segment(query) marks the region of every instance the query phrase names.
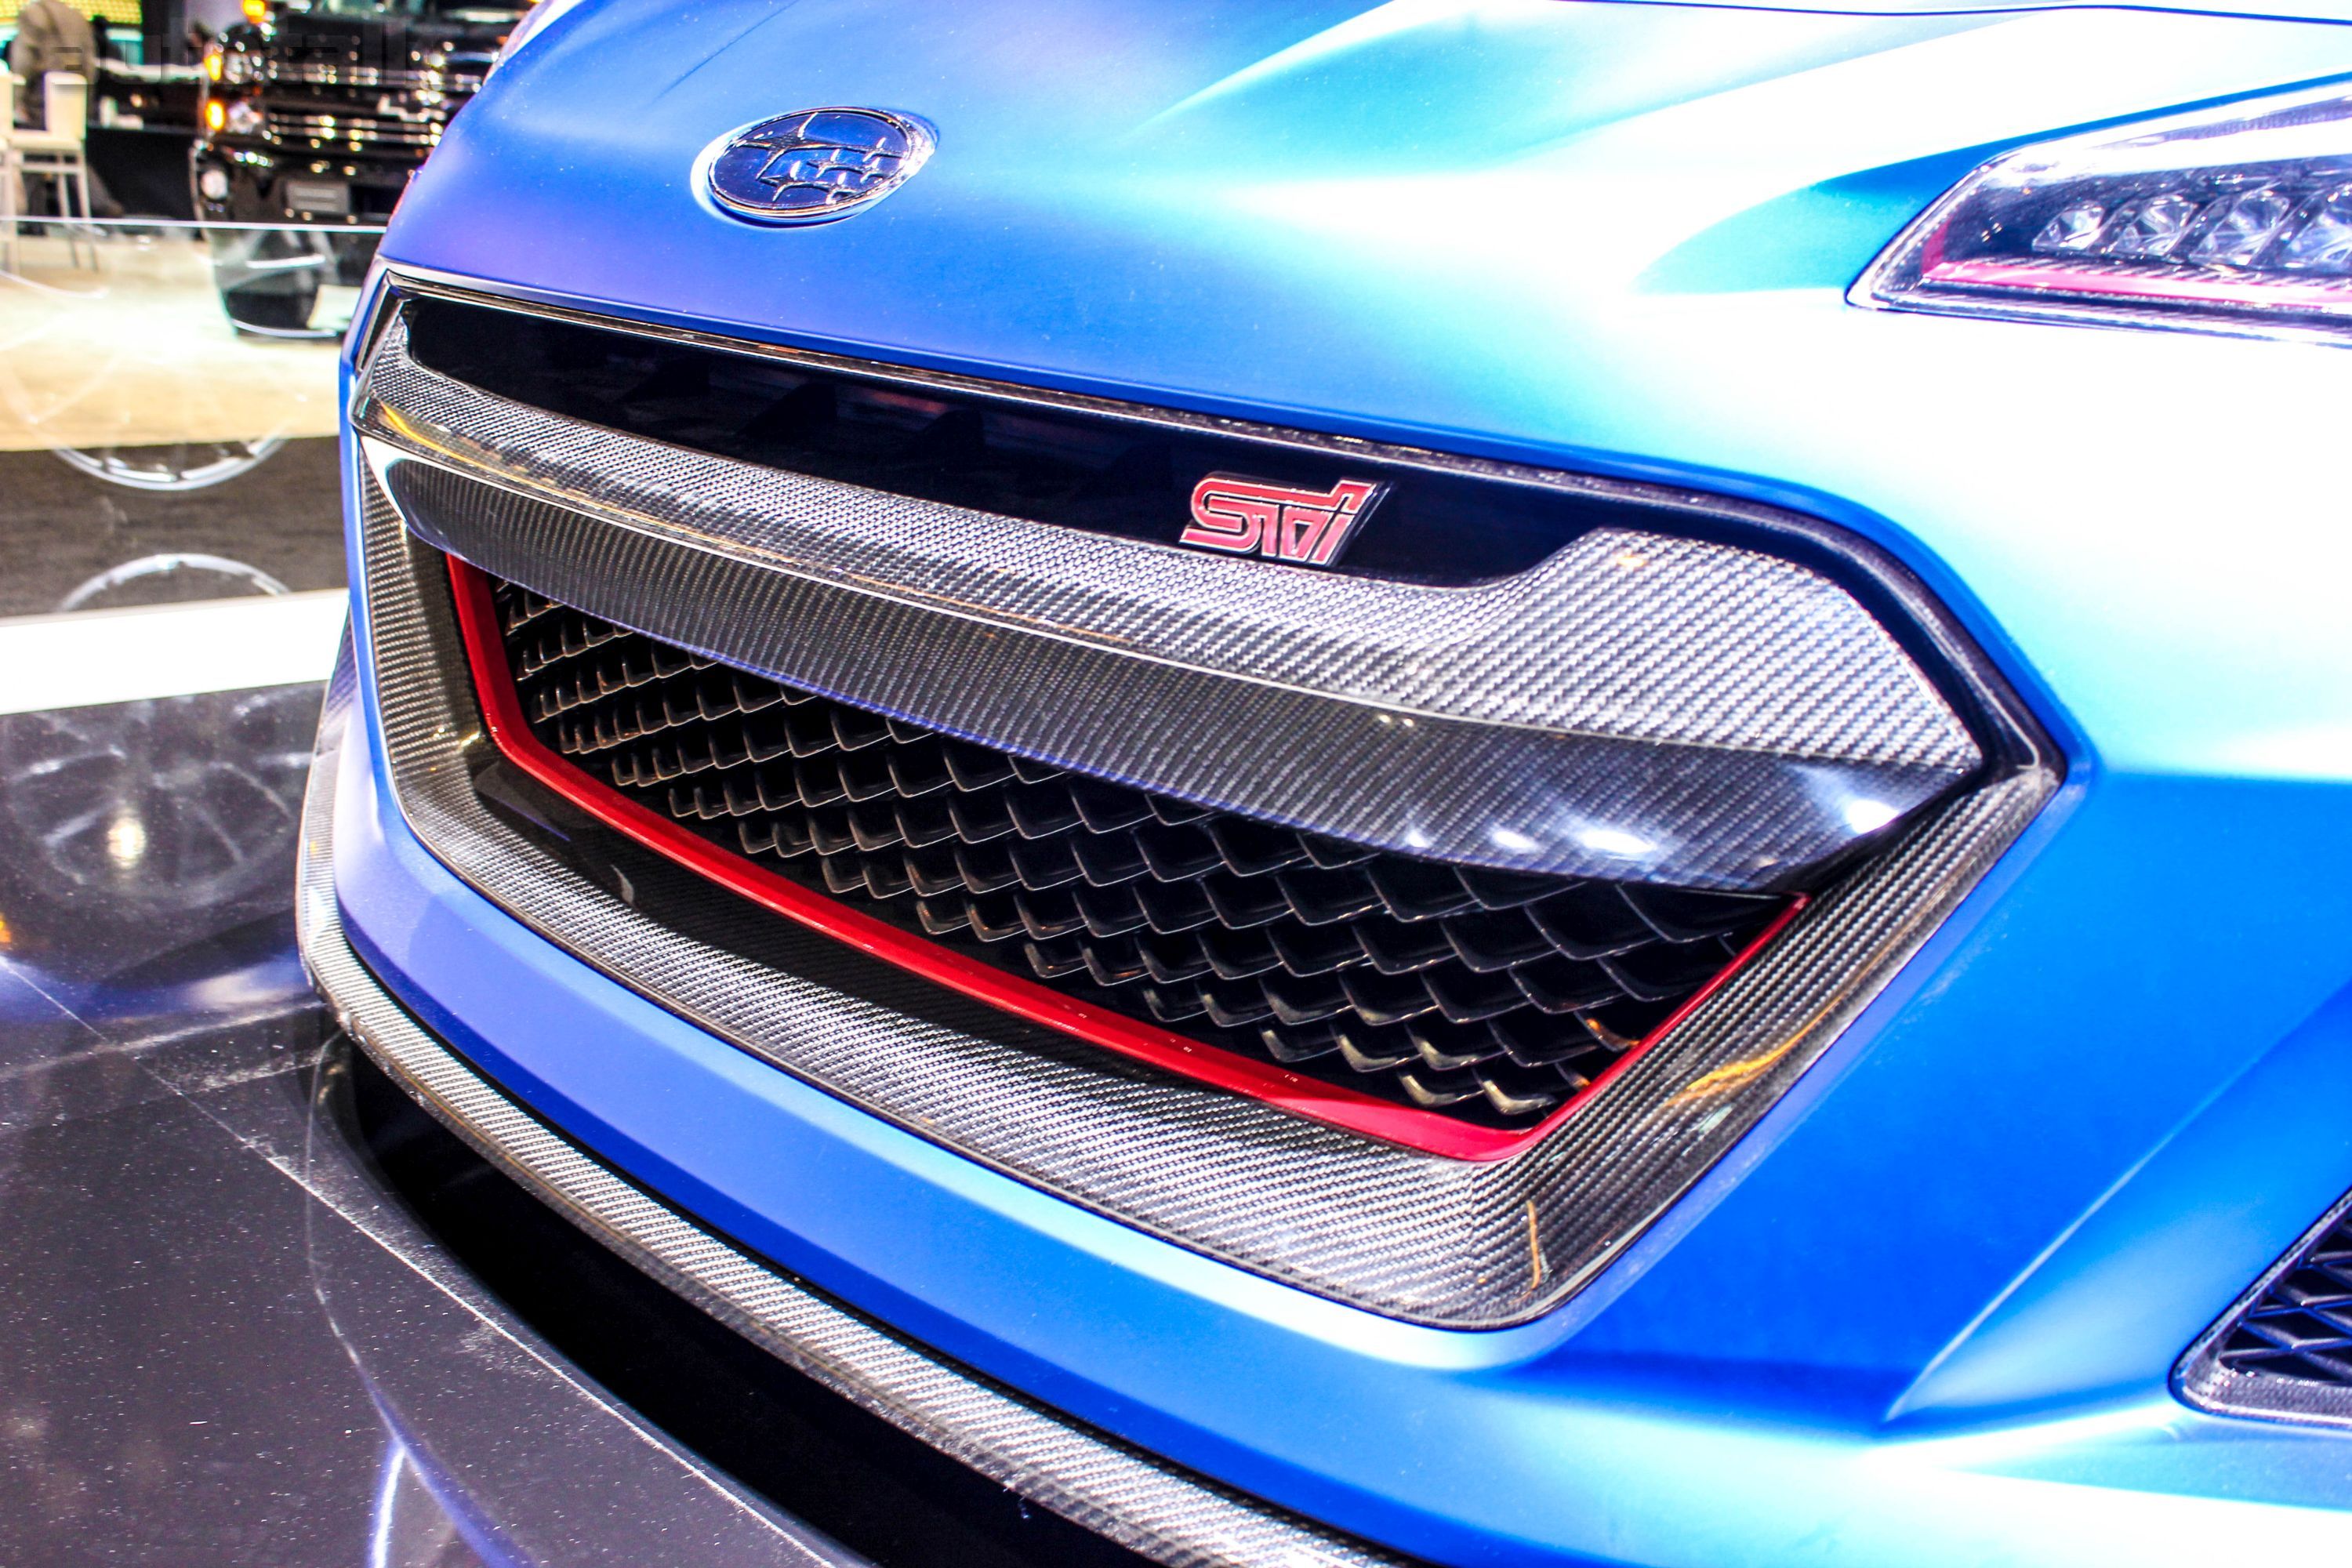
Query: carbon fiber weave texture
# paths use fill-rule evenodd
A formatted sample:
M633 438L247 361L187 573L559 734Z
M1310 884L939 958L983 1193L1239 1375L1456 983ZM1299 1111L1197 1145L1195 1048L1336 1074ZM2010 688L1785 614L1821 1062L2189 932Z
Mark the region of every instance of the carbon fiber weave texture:
M415 364L395 321L377 352L361 426L388 447L541 493L537 502L413 463L387 475L413 523L476 563L554 597L785 681L1076 768L1318 832L1475 864L1730 887L1772 886L1947 791L1983 761L1965 726L1900 647L1844 590L1801 566L1734 547L1612 527L1589 532L1534 569L1477 588L1435 588L1227 561L834 484L583 426L481 392Z
M759 963L655 921L572 871L500 821L475 796L459 749L479 732L436 566L414 549L382 488L363 476L365 578L387 755L398 801L422 841L463 877L547 937L704 1027L831 1091L984 1163L1151 1233L1314 1292L1406 1320L1454 1327L1494 1327L1534 1317L1570 1295L1746 1131L1859 1010L2046 797L2053 781L2031 769L1943 805L1858 874L1825 893L1763 955L1565 1126L1518 1158L1481 1165L1414 1153L1293 1118L1250 1100L1117 1068L1101 1056L892 971L852 993L804 977L838 964L835 943L780 935L777 960Z
M1017 1492L1173 1568L1393 1568L1398 1560L1186 1474L1110 1437L1092 1433L932 1356L819 1297L614 1174L548 1130L422 1029L361 964L343 934L332 879L332 788L350 683L341 679L346 704L330 703L305 811L298 922L305 964L357 1043L425 1107L499 1167L608 1247L802 1372Z
M1910 811L1950 789L1955 774L1909 764L1864 765L1418 717L1093 650L1053 637L1023 637L887 597L850 593L635 531L377 449L388 485L410 525L433 542L509 581L729 663L943 731L1131 785L1353 842L1495 868L1735 889L1778 888L1860 840L1853 802Z

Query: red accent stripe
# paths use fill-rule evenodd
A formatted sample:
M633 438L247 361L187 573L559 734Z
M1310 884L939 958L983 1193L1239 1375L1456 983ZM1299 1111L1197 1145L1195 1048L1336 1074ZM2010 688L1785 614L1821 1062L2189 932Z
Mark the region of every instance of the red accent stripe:
M606 784L541 742L524 720L488 577L455 556L447 558L458 623L489 736L506 756L547 788L629 837L779 914L969 996L1119 1054L1314 1120L1431 1153L1468 1161L1496 1161L1523 1149L1584 1105L1723 984L1786 925L1805 901L1801 896L1697 994L1590 1086L1539 1123L1516 1131L1486 1128L1310 1079L1069 996L886 922L719 846Z

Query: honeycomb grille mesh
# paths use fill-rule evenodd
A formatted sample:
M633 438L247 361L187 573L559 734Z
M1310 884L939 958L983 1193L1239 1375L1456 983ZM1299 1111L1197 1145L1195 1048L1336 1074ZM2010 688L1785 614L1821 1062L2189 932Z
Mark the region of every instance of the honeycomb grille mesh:
M1213 1045L1352 1089L1492 1126L1524 1126L1567 1103L1713 979L1787 903L1786 899L1511 873L1407 858L1152 795L949 737L736 669L494 579L493 593L511 675L536 737L594 777L774 872L1059 991Z

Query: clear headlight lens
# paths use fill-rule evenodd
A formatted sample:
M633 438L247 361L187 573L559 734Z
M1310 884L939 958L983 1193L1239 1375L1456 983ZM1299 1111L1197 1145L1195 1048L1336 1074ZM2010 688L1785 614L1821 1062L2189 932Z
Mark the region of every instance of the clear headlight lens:
M2338 85L2027 146L1980 167L1940 200L1866 270L1850 295L1856 304L1962 314L2068 320L2272 336L2352 337L2352 88Z
M242 48L234 48L224 52L219 79L232 85L248 84L259 79L262 63L255 54Z

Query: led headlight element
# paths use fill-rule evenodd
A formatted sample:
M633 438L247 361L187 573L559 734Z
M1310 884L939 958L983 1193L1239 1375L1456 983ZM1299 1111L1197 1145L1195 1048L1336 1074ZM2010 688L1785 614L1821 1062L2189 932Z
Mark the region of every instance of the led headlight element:
M1981 166L1941 199L1865 271L1850 296L1855 304L1961 314L2066 320L2259 335L2352 337L2352 87L2338 85L2027 146Z

